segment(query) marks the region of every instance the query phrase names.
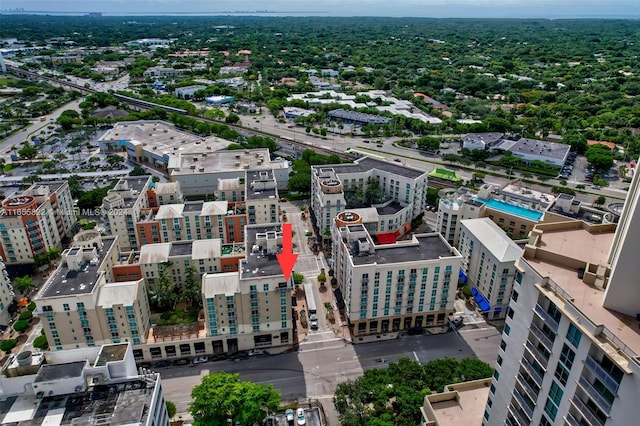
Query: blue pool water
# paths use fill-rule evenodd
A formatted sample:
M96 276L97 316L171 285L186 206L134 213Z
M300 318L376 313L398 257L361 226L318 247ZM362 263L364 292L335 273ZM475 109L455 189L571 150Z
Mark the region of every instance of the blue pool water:
M541 218L543 214L542 212L518 206L513 205L502 201L493 199L482 199L478 198L477 201L484 203L488 207L514 215L522 217L530 220L537 221Z

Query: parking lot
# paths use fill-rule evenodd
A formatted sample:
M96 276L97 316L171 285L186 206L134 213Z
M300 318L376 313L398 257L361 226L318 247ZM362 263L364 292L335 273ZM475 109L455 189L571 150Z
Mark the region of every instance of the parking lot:
M304 410L305 422L305 426L322 426L320 410L316 407L312 407ZM294 422L288 422L285 413L279 413L273 416L276 422L270 425L268 421L264 423L267 426L274 426L293 425L297 426L298 424L294 414ZM295 409L294 412L295 415Z

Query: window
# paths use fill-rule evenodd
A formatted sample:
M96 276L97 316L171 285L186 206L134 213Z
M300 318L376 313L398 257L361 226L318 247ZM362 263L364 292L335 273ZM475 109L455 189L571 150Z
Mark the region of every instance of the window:
M501 340L500 344L500 348L504 351L506 350L506 342L503 341L505 340Z
M544 411L549 416L551 420L555 420L559 406L563 396L563 391L561 387L554 381L551 387Z
M502 357L499 355L497 359L497 363L500 367L502 365L502 361L503 361Z
M507 316L511 319L513 319L514 315L514 311L513 309L509 309L507 313Z
M579 344L582 334L577 328L574 324L570 324L567 334L567 339L576 349L579 345Z
M561 352L559 361L561 362L570 370L573 364L573 363L575 356L575 352L569 348L566 344L564 344Z
M499 375L500 375L498 371L499 370L494 370L494 372L493 376L497 382L499 379Z
M495 386L493 383L490 388L490 393L495 394Z
M562 385L565 386L567 385L569 375L569 371L562 363L558 363L555 373L555 376Z
M518 296L519 296L518 292L514 290L512 296L512 300L515 302L519 301L518 300Z
M507 325L505 325L504 329L504 333L508 336L510 332L510 327L507 323Z

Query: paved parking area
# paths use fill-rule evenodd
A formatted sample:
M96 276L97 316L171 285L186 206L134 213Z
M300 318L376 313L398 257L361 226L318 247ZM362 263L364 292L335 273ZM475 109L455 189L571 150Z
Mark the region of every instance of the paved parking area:
M324 426L321 420L321 416L319 408L314 407L309 409L305 409L306 426ZM297 425L295 418L293 423L287 423L285 413L279 413L273 417L277 418L276 419L276 426L293 425Z

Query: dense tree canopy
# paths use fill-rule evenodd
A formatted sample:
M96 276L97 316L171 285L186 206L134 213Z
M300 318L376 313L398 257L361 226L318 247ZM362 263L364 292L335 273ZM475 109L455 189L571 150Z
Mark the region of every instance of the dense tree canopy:
M240 382L238 374L220 373L210 373L202 379L201 383L193 388L191 395L193 400L189 407L189 411L194 416L195 426L226 425L229 418L234 424L238 422L243 426L248 426L263 420L266 415L265 409L271 412L276 411L280 402L280 393L274 389L272 385L255 384L251 382Z
M493 370L489 365L476 359L465 358L461 360L450 358L432 361L423 365L407 358L402 358L396 363L390 363L387 369L378 369L366 370L361 378L338 385L334 397L334 403L339 413L341 424L345 426L413 426L420 423L420 410L425 396L433 392L442 392L445 385L454 383L491 377Z

